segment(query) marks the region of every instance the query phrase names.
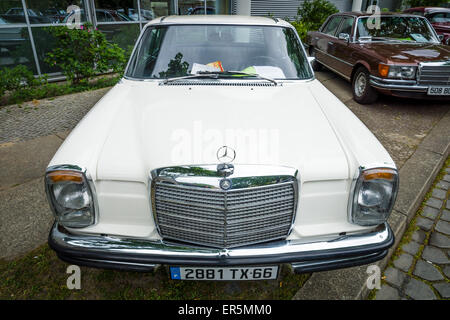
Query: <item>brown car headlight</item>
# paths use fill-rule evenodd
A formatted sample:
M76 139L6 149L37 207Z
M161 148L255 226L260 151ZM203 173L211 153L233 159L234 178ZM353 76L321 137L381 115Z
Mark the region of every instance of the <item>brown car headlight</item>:
M408 66L392 65L388 65L380 63L378 69L379 72L382 77L384 77L396 79L415 79L416 77L417 66Z
M81 170L61 169L58 168L53 170L49 169L46 174L45 181L47 196L54 214L57 222L64 226L74 228L81 228L94 224L95 220L95 213L93 197L90 186L85 174Z
M390 66L388 76L389 78L408 79L414 79L416 76L416 67L414 66Z
M374 168L372 169L360 170L359 175L356 181L352 197L350 200L350 208L349 216L350 222L364 226L368 226L381 224L387 220L394 204L396 198L398 187L398 174L397 170L389 168Z

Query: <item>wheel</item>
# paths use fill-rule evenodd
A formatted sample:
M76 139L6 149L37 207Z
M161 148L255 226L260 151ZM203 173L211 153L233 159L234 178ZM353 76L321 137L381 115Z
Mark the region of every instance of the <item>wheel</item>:
M353 97L356 102L363 104L370 104L376 101L378 97L378 93L370 84L370 75L367 69L363 67L359 67L355 73L352 81L352 85Z
M311 64L313 70L316 71L321 71L323 67L317 60L316 58ZM315 51L313 47L311 47L309 51L310 55L310 57L315 57Z

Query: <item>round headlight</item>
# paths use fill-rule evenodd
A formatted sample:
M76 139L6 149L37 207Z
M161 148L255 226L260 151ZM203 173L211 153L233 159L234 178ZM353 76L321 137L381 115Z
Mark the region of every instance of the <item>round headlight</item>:
M389 78L406 79L414 79L416 74L416 67L414 66L389 66L389 71L388 76Z
M79 228L85 227L91 225L95 222L95 216L92 192L86 177L83 172L75 170L48 170L45 179L48 198L57 222L66 227Z
M392 209L396 196L398 185L398 174L395 169L385 168L375 168L377 169L362 170L356 182L350 204L350 221L353 223L366 226L371 225L376 225L386 221Z
M76 183L63 184L61 183L54 186L53 190L55 198L58 204L65 208L74 209L80 209L88 207L90 203L90 199L87 188L81 184L74 184Z

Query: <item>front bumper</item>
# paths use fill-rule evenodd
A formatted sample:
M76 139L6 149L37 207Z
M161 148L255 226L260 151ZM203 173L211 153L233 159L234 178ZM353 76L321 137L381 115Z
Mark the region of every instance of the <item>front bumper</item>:
M426 86L421 86L416 84L418 83L414 80L404 80L386 79L373 76L370 76L370 83L374 88L386 90L399 91L404 91L420 93L426 93L429 88Z
M373 87L382 93L391 95L399 97L412 98L424 99L437 100L449 100L450 96L435 96L427 94L428 90L428 86L420 85L414 80L406 80L386 79L377 77L370 75L370 83L372 87Z
M297 240L272 242L264 244L228 249L217 249L196 247L160 241L153 241L137 239L126 239L106 236L78 235L72 234L55 222L50 232L48 241L50 246L57 254L60 259L73 264L95 267L137 271L150 271L160 264L187 266L237 266L290 263L297 273L321 271L365 264L382 259L394 242L394 234L387 223L380 225L369 233L342 236L336 239L324 241L304 242Z

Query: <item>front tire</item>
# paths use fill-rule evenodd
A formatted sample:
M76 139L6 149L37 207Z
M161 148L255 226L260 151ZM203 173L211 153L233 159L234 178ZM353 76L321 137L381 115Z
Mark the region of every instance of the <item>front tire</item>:
M370 104L376 101L378 97L378 93L370 84L370 74L368 70L363 67L359 67L356 71L352 80L352 87L353 97L355 101L361 104Z

